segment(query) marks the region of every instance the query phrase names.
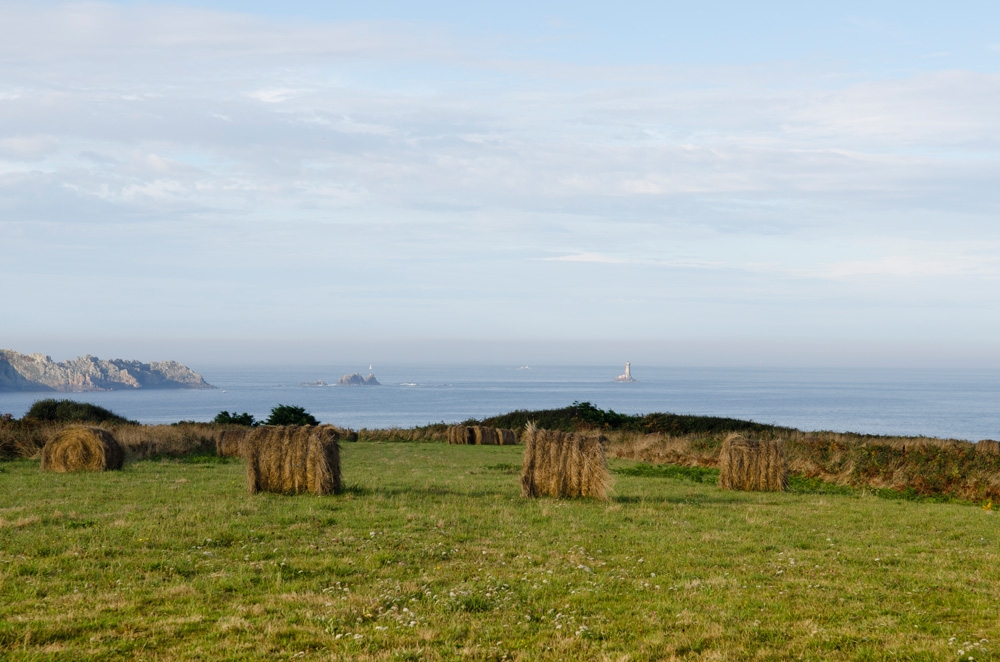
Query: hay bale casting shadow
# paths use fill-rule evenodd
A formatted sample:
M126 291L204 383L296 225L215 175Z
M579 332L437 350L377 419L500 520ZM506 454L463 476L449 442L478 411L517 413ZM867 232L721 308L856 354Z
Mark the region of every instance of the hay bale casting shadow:
M605 438L538 429L530 422L521 437L525 447L521 472L522 496L527 497L551 496L556 497L590 497L607 500L610 478L604 448Z
M240 448L247 465L247 489L252 494L263 491L290 494L310 492L317 495L337 493L342 492L342 482L339 445L340 431L334 426L266 426L254 429L246 438Z
M787 486L787 467L784 442L780 440L769 440L765 441L748 439L738 433L728 435L721 446L719 465L720 470L719 485L720 489L747 491L784 491Z
M108 431L97 427L73 426L64 429L53 436L43 447L41 457L41 466L42 470L64 473L79 471L104 471L121 469L124 463L124 450L112 434Z

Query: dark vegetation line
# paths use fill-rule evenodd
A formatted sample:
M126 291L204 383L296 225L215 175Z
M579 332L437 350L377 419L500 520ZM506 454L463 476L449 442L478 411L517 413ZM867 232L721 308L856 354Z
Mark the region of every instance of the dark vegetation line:
M771 432L792 432L793 428L788 428L731 418L660 413L637 415L620 414L612 410L602 410L590 403L578 401L566 408L547 410L518 410L507 414L486 418L481 421L471 419L462 425L483 425L500 428L521 429L530 421L540 428L570 432L589 430L603 430L651 434L658 433L674 435L701 434L718 434L732 432L756 433Z

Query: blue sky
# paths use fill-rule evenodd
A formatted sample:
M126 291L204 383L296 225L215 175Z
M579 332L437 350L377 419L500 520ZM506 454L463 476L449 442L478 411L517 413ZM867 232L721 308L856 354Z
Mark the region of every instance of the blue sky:
M66 357L84 353L198 361L319 361L624 362L670 365L866 365L1000 366L1000 222L1000 61L1000 11L988 3L825 3L614 3L310 3L306 2L98 3L0 2L0 276L6 304L0 309L0 346Z

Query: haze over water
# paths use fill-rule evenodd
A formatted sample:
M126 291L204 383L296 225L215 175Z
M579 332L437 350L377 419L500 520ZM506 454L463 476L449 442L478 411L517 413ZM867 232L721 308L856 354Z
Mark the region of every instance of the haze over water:
M160 390L77 393L0 393L0 410L21 417L34 401L48 397L65 397L94 403L144 423L171 423L181 420L210 421L219 411L250 412L260 420L277 404L301 405L322 421L354 428L408 427L438 422L453 423L518 410L566 407L575 401L587 401L601 408L632 414L666 412L739 418L808 430L828 430L893 435L919 435L975 441L986 438L1000 439L1000 376L993 370L960 370L728 368L661 368L633 366L634 384L614 383L613 378L622 372L622 366L531 366L530 370L512 366L374 366L381 387L305 386L319 379L332 385L344 373L367 372L356 366L305 365L280 367L196 367L216 390Z

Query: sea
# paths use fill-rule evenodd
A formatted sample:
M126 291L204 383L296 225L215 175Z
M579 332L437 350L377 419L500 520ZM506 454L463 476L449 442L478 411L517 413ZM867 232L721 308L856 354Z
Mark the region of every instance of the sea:
M342 374L369 371L337 365L300 365L296 366L191 366L216 388L204 390L147 390L75 393L0 393L0 412L21 417L35 401L46 397L69 398L105 407L125 417L149 424L212 420L220 411L247 412L262 420L278 404L301 406L324 422L356 429L406 427L442 422L453 423L515 411L558 408L585 401L600 408L628 414L660 412L728 417L815 431L823 430L886 435L922 436L968 440L1000 439L1000 370L753 368L632 367L633 383L614 382L623 366L372 366L380 386L335 386Z

